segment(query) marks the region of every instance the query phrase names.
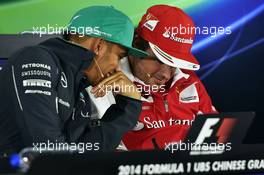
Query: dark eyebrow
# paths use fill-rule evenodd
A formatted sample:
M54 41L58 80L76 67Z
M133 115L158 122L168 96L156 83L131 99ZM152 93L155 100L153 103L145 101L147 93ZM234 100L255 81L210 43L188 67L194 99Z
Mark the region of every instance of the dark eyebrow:
M160 63L161 64L166 64L164 63L157 58L157 56L148 56L148 58L152 59Z
M124 57L127 56L127 52L124 52L120 54L120 57Z
M150 56L152 55L148 56L149 58L158 59L156 56Z

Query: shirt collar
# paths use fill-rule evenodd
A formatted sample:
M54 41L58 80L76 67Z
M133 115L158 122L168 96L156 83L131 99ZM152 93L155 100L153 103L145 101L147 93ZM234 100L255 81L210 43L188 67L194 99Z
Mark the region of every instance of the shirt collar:
M171 87L179 80L183 78L187 79L191 76L189 74L183 73L181 69L180 68L176 68L175 74L173 78L173 80L171 84Z

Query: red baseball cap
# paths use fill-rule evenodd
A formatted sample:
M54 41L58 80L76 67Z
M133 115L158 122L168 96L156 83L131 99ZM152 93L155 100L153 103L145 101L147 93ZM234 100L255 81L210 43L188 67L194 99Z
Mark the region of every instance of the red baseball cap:
M195 27L193 22L190 16L180 9L176 7L165 5L154 5L147 10L146 14L144 14L138 26L137 31L138 35L144 39L149 42L150 47L159 60L168 65L174 67L191 70L198 70L200 67L199 63L193 55L192 56L191 49L193 43Z

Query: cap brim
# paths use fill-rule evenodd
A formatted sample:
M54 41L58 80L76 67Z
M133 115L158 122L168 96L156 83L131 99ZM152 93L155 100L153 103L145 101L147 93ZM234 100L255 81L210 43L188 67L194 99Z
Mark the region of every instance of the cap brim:
M173 67L175 67L190 70L198 70L200 69L200 65L199 64L194 56L190 54L188 55L178 55L177 58L167 53L162 50L157 46L149 42L150 47L159 60L163 62L163 63ZM189 60L193 61L191 62L185 60L188 56L188 60Z

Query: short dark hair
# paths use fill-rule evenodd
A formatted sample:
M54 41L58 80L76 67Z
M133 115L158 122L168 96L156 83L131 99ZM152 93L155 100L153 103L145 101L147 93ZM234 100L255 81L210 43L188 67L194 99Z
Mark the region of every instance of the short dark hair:
M135 32L133 44L133 48L134 47L141 50L145 51L150 48L148 41L147 41L140 36Z
M61 37L65 40L69 41L73 39L72 38L76 35L79 35L79 36L84 37L87 39L88 38L90 38L90 36L84 35L80 35L78 33L74 34L72 34L68 32L65 32L61 34Z
M63 39L69 41L70 39L70 33L66 32L63 32L61 36L62 36Z

